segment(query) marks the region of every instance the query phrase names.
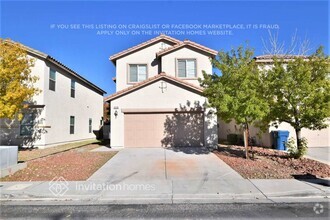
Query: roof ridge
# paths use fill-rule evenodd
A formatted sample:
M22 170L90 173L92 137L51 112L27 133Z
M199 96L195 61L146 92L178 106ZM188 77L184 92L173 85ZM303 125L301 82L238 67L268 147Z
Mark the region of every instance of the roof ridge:
M263 55L255 56L255 58L260 59L265 59L275 57L281 57L285 58L286 57L290 58L295 57L309 57L306 55L290 54L265 54Z

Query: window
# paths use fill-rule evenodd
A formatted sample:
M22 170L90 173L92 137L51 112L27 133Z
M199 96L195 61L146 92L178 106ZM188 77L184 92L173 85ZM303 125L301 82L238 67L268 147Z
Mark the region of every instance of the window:
M197 77L196 70L196 60L194 59L178 59L177 63L178 71L178 77L185 78L195 78Z
M74 98L75 98L75 81L73 80L71 80L71 97Z
M74 116L70 116L70 134L74 134L75 121L75 117Z
M56 83L56 71L50 68L49 77L49 90L55 91Z
M35 114L31 113L25 113L21 122L20 123L20 135L23 136L32 136L33 134L34 128Z
M134 83L135 82L139 82L145 80L147 77L147 65L145 64L130 64L129 67L129 78L128 82Z
M89 118L89 133L92 133L92 120L93 119Z

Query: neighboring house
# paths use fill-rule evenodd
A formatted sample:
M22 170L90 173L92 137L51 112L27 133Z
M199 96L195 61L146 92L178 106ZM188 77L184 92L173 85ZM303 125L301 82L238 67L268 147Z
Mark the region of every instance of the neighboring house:
M29 107L24 111L24 117L21 122L4 119L0 120L0 126L1 130L0 137L0 145L10 145L31 146L43 148L59 144L96 138L92 130L99 130L103 112L103 96L106 92L90 82L60 62L48 55L28 47L24 46L29 57L35 59L35 65L31 69L31 74L40 78L34 85L42 91L40 94L34 96L32 102L27 103Z
M268 146L268 147L272 146L273 142L271 135L271 131L281 130L285 130L289 131L289 138L296 138L295 130L291 125L283 121L278 127L270 126L267 132L260 135L258 135L259 129L252 126L250 128L250 137L254 137L258 145L263 146ZM302 128L301 135L307 139L309 147L330 147L330 127L320 130L313 130ZM228 123L221 121L219 121L219 139L226 139L228 134L234 133L237 134L242 134L238 125L237 126L234 122ZM273 55L261 55L263 56L258 56L254 58L257 64L258 64L267 70L268 69L272 68L273 62ZM292 60L296 56L292 55L283 55L279 57L286 61ZM330 121L328 118L328 122L330 125Z
M207 99L202 96L202 89L199 85L198 78L203 78L202 71L212 75L211 58L216 56L217 52L204 46L188 40L181 41L165 35L161 35L150 40L111 56L110 59L116 67L116 76L114 80L116 84L116 93L104 99L110 103L111 131L111 147L148 147L201 146L213 147L217 145L217 118L212 109L206 108Z

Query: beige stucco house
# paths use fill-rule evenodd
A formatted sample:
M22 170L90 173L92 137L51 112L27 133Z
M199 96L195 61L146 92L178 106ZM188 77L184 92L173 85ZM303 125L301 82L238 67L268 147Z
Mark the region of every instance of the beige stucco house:
M207 99L202 96L202 89L199 85L198 78L203 78L202 71L211 74L213 69L209 58L216 56L216 51L188 40L183 41L164 35L159 36L111 56L110 59L116 67L116 93L106 97L105 101L110 103L111 127L111 147L147 147L200 146L214 147L217 143L217 118L212 109L206 108Z
M31 74L40 78L34 85L41 90L40 94L34 96L32 100L28 103L29 108L25 110L22 122L0 119L0 145L10 145L31 146L43 148L65 143L90 139L95 139L95 135L92 130L99 130L103 112L103 99L104 91L71 69L52 57L46 54L28 47L24 46L27 51L29 57L34 59L35 65L31 69Z
M278 127L270 126L266 132L260 134L260 130L252 126L250 128L250 137L254 137L257 145L271 147L273 143L272 137L270 132L280 130L285 130L289 131L289 138L296 138L295 129L288 123L284 122L280 123ZM321 130L312 130L303 128L301 132L302 137L306 138L308 142L308 147L330 147L330 125L329 127ZM242 132L239 125L235 124L235 122L228 123L222 122L224 121L219 120L219 139L226 139L228 134L242 134ZM264 68L266 70L272 68L273 62L273 55L262 55L254 58L256 62L260 68ZM285 61L289 61L293 56L286 55L282 57ZM327 123L330 124L330 119L328 119Z

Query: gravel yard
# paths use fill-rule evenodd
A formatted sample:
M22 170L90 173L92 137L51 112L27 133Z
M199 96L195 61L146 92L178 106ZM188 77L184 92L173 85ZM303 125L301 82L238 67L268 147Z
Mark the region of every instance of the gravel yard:
M82 147L72 149L62 152L57 153L31 160L27 162L27 168L19 171L10 176L4 177L0 181L51 181L55 177L62 177L68 181L78 181L87 179L104 164L118 152L111 151L107 152L91 152L91 150L100 146L97 144L90 144ZM41 151L36 149L31 151L34 154L40 154L32 151Z
M29 161L32 160L46 156L70 150L76 148L91 144L95 144L93 146L97 147L98 145L96 144L101 144L101 142L96 140L87 140L85 141L75 142L52 147L50 147L43 149L33 148L19 149L18 156L18 161L23 162Z
M259 147L253 147L252 152L255 158L248 160L244 158L245 152L242 146L221 145L214 153L221 159L245 178L252 179L278 179L301 178L306 178L310 179L317 178L330 178L330 166L307 158L293 159L288 157L287 153L281 151Z

